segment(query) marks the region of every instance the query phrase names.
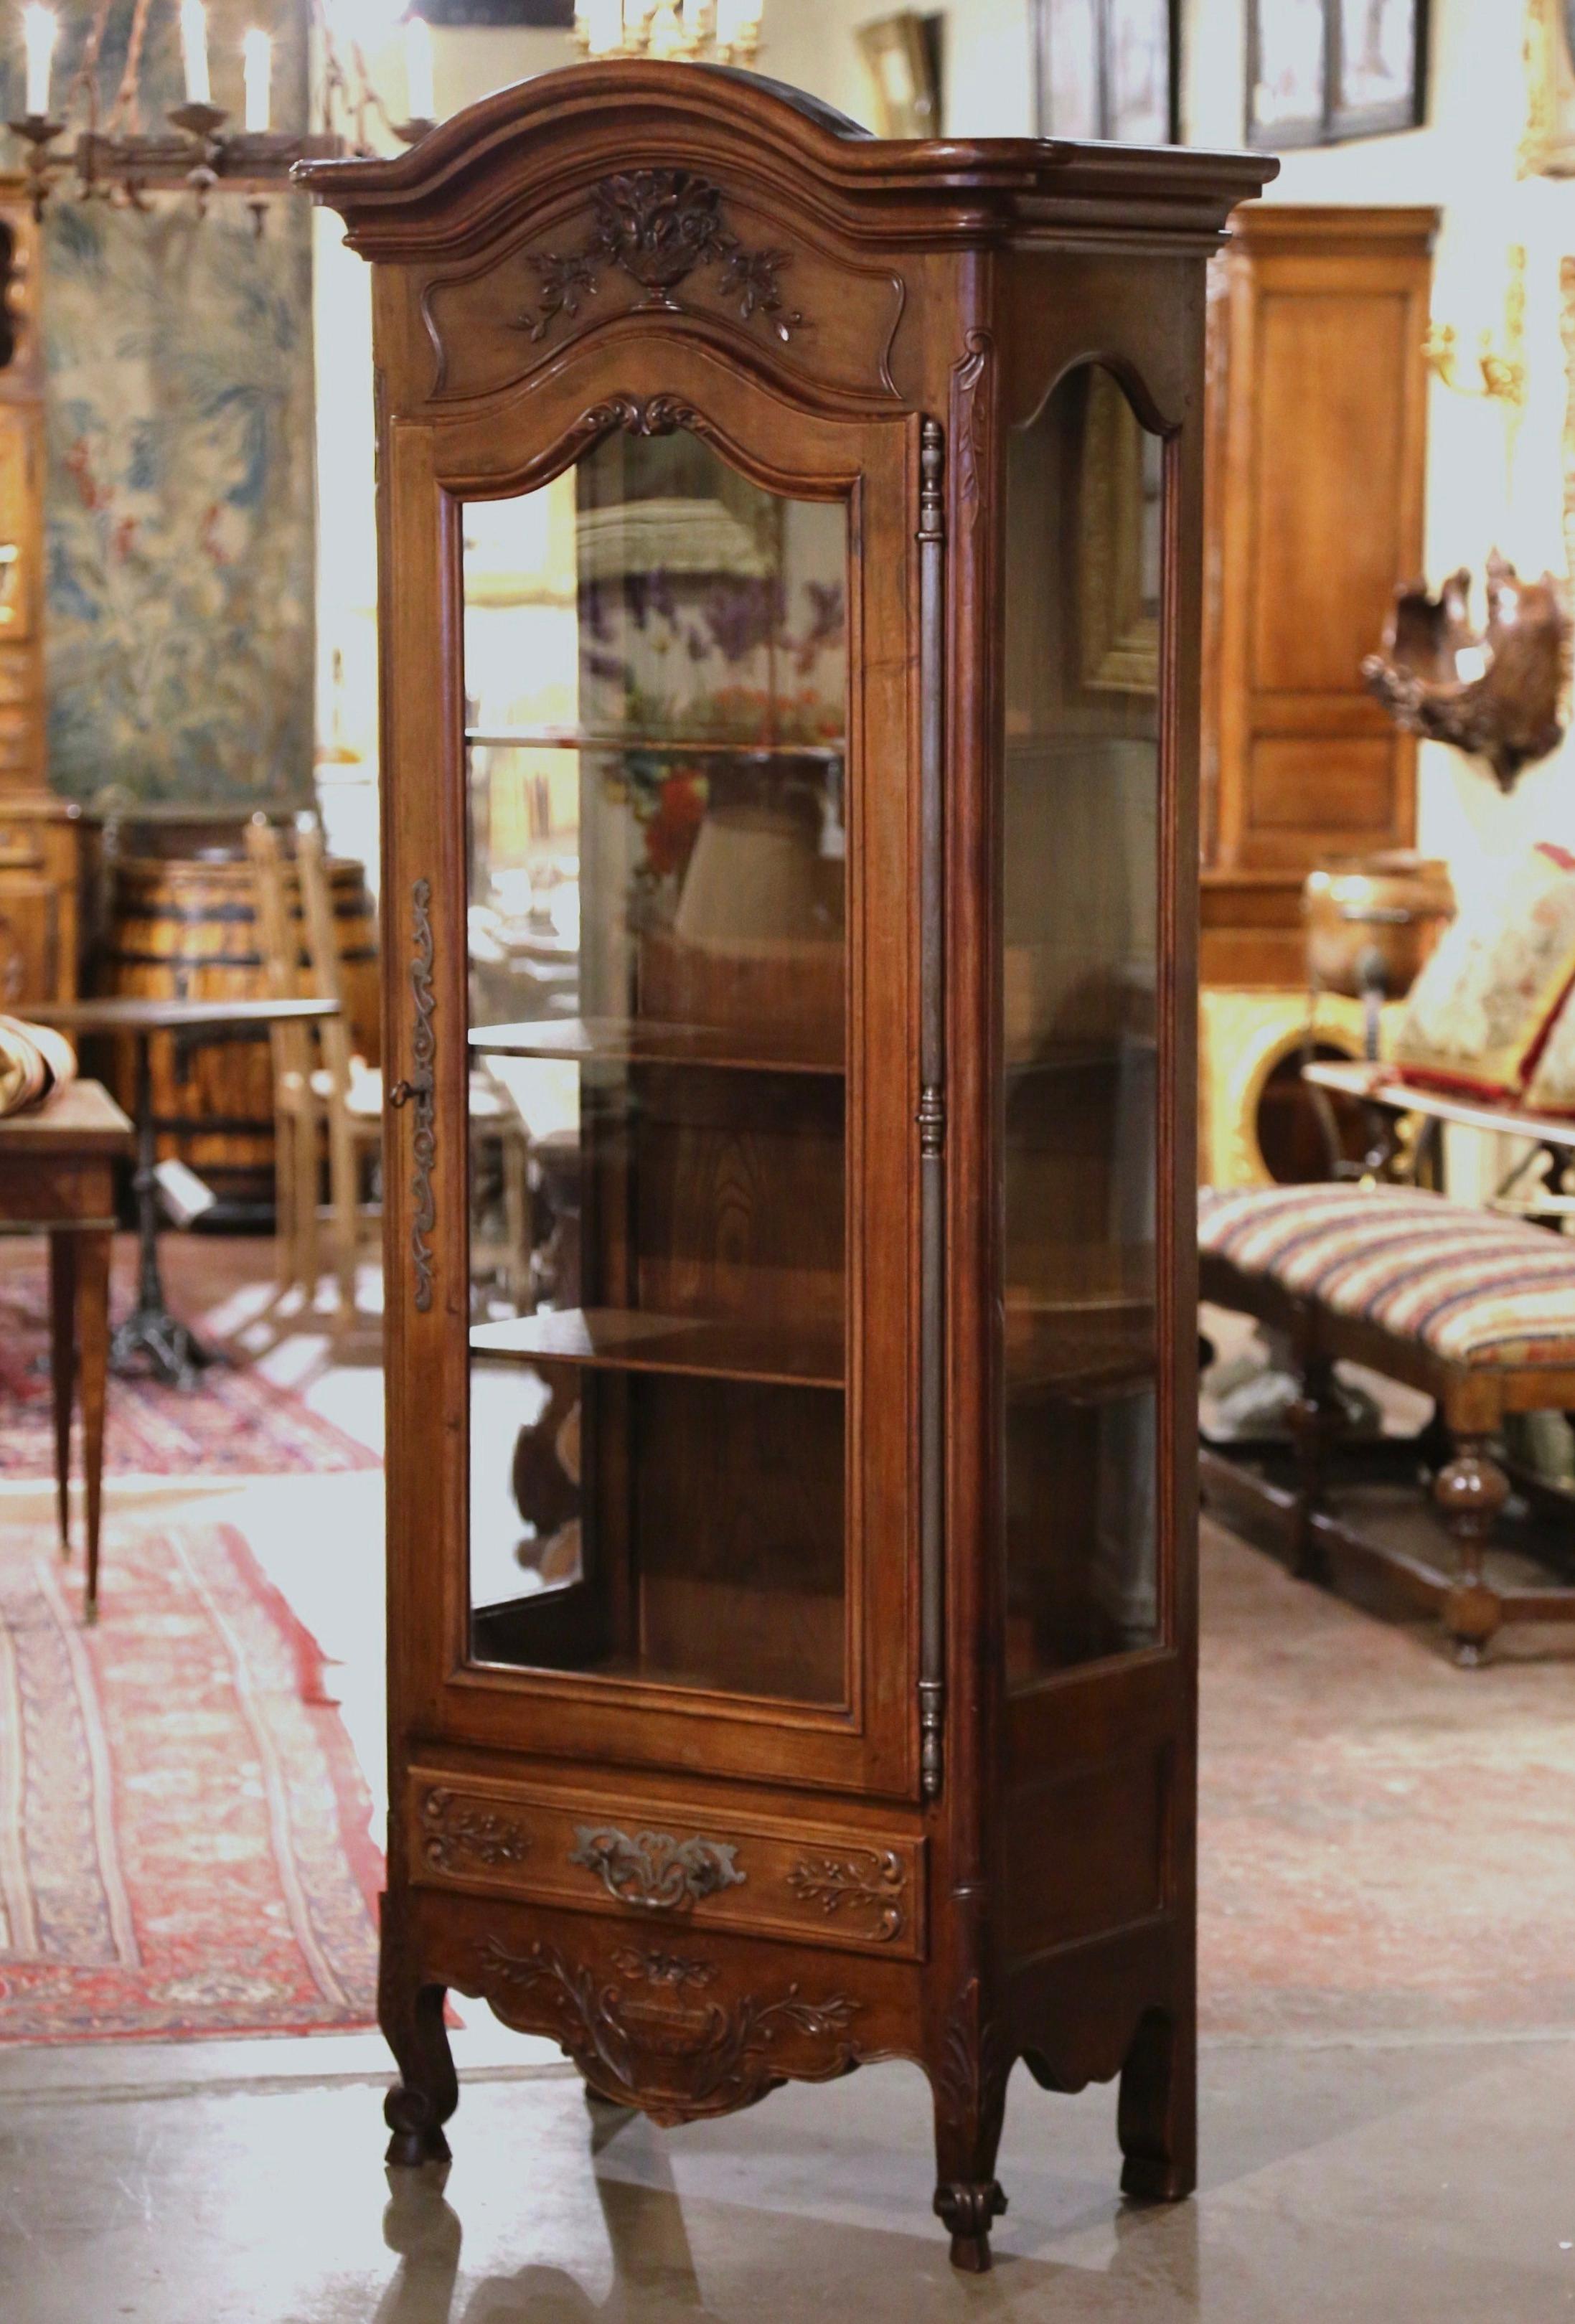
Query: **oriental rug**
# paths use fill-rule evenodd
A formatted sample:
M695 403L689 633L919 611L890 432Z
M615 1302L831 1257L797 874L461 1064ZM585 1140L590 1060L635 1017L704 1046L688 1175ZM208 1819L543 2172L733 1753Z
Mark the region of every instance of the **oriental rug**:
M1575 2028L1575 1699L1567 1632L1526 1633L1524 1651L1499 1641L1481 1669L1456 1669L1434 1626L1390 1625L1288 1573L1207 1519L1203 1522L1199 1864L1201 2028L1206 2035L1275 2041L1567 2032Z
M269 1382L252 1366L220 1362L205 1371L193 1389L167 1387L151 1379L110 1378L105 1437L105 1473L116 1476L248 1476L334 1472L377 1468L378 1455L311 1409L301 1397ZM47 1289L41 1257L33 1268L0 1273L0 1477L12 1480L50 1479L53 1474L53 1447L48 1349Z
M114 1591L97 1627L83 1628L49 1527L12 1524L0 1529L0 2041L41 2043L310 2031L365 2026L373 2018L380 1858L368 1835L371 1801L339 1716L325 1692L322 1654L260 1571L243 1536L228 1525L137 1523L117 1517Z

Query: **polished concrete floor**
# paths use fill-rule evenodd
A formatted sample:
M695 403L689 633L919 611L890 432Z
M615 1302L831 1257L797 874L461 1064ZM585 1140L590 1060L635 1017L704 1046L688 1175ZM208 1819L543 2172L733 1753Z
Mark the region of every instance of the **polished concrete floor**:
M980 2316L1114 2324L1543 2324L1575 2312L1575 2041L1205 2046L1202 2077L1203 2176L1197 2200L1165 2210L1129 2209L1116 2198L1112 2093L1055 2100L1015 2080L1000 2169L1011 2200L989 2278L956 2278L928 2208L930 2108L922 2078L905 2066L869 2070L834 2086L782 2090L750 2114L669 2134L628 2117L609 2135L592 2127L576 2076L536 2044L507 2044L525 2064L483 2063L468 2070L448 2172L385 2173L381 2162L381 2053L370 2037L14 2054L0 2059L0 2318L21 2324L568 2324L716 2319L744 2324L910 2324ZM505 2053L481 2027L459 2046Z

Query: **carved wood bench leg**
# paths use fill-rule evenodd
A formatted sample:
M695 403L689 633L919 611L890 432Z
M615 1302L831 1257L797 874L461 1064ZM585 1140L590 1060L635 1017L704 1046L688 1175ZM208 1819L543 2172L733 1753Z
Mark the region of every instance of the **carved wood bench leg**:
M1190 2010L1185 2020L1174 2014L1156 2010L1145 2015L1121 2071L1117 2130L1124 2159L1121 2184L1123 2194L1138 2200L1174 2201L1192 2194L1196 2183L1196 2032Z
M1288 1413L1297 1472L1297 1492L1290 1543L1292 1571L1301 1579L1313 1579L1322 1568L1311 1522L1323 1502L1331 1454L1345 1429L1345 1414L1336 1388L1332 1359L1313 1348L1300 1353L1302 1396Z
M410 2167L449 2159L450 2150L442 2127L458 2103L457 2083L445 2022L446 1987L425 1980L388 1895L384 1897L379 1981L379 2024L398 2064L401 2080L386 2095L383 2112L391 2135L386 2155L388 2164Z
M1483 1579L1483 1554L1510 1492L1508 1478L1491 1455L1488 1436L1456 1434L1453 1455L1434 1480L1433 1497L1446 1527L1459 1545L1458 1573L1444 1607L1444 1624L1455 1645L1457 1663L1469 1667L1479 1663L1488 1644L1502 1624L1503 1608L1497 1591Z

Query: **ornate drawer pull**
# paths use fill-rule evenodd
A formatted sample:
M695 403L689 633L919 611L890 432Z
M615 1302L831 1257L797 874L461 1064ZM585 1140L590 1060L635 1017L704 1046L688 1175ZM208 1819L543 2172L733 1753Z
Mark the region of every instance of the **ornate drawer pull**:
M578 1826L568 1861L600 1877L608 1892L620 1902L648 1912L672 1912L695 1904L732 1886L743 1884L747 1875L736 1866L736 1846L696 1835L681 1842L669 1835L643 1831L632 1837L614 1828Z

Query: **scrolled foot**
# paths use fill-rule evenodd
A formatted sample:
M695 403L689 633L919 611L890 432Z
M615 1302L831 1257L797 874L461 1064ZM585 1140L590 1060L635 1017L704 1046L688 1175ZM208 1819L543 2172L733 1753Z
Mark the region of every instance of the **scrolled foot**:
M389 2090L384 2100L384 2116L391 2135L384 2161L392 2167L413 2168L429 2163L446 2163L451 2159L451 2151L440 2124L434 2117L434 2109L424 2093L400 2083Z
M992 2221L1006 2211L1009 2201L998 2181L969 2184L947 2182L937 2188L933 2207L951 2233L951 2264L960 2271L975 2274L988 2272L993 2264L989 2236Z

